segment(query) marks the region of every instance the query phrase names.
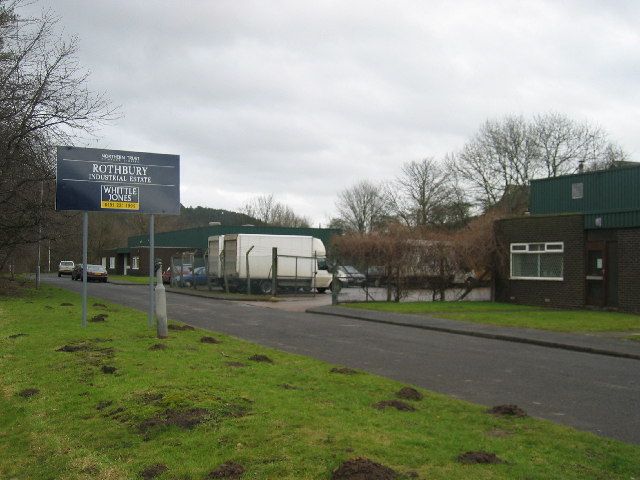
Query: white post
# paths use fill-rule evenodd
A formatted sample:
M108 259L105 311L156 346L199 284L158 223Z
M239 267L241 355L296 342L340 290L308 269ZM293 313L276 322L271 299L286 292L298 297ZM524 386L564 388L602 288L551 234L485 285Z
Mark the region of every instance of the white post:
M155 289L156 310L157 326L157 337L162 339L168 337L167 315L166 306L166 291L162 281L162 265L160 262L160 266L157 271L157 285Z

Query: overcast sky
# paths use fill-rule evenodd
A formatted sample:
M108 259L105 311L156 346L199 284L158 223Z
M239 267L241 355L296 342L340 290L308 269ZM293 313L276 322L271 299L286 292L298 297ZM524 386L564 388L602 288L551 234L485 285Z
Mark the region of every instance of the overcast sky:
M390 1L97 0L41 0L28 9L29 14L50 8L59 16L66 35L78 35L80 63L91 71L90 88L106 92L113 102L122 106L122 118L101 132L93 147L181 154L181 203L236 210L250 196L272 193L315 223L325 223L333 213L337 192L361 179L382 180L395 176L403 162L432 156L438 158L461 147L484 120L514 113L528 115L553 111L600 125L636 159L640 159L640 3L636 1L425 1Z

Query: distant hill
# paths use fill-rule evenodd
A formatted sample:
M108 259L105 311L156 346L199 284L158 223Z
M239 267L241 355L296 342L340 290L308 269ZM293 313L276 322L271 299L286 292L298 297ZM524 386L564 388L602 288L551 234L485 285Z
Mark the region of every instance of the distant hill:
M206 226L211 222L220 222L220 224L225 226L251 224L254 225L261 225L264 223L259 220L245 214L226 210L199 206L195 207L187 207L181 206L181 211L179 219L180 228L189 228L193 227Z

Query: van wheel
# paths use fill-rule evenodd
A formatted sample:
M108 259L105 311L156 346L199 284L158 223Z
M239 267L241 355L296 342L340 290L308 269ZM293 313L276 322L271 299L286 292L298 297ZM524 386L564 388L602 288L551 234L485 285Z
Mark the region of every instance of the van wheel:
M265 280L259 283L259 290L261 294L265 295L270 294L272 289L272 285L270 281Z
M329 288L332 292L336 291L335 292L339 293L342 288L342 282L339 280L335 280L334 282L333 280L329 286Z

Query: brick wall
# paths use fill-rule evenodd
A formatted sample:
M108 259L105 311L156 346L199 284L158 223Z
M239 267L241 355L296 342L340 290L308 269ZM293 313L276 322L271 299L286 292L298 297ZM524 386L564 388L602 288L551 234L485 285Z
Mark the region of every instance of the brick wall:
M636 312L640 313L640 229L621 229L617 231L619 267L619 306L621 310Z
M149 276L149 247L135 247L130 250L130 260L135 256L139 256L139 270L129 270L129 275L144 276ZM185 248L161 247L155 247L155 257L162 259L163 269L164 270L171 265L171 257L188 250Z
M502 246L502 266L496 274L496 300L524 304L570 308L583 307L585 302L585 267L584 263L585 235L582 215L563 215L559 216L527 216L501 220L496 222L495 229L498 241ZM511 243L534 243L537 242L564 242L563 281L539 280L509 280L510 257L509 248Z

